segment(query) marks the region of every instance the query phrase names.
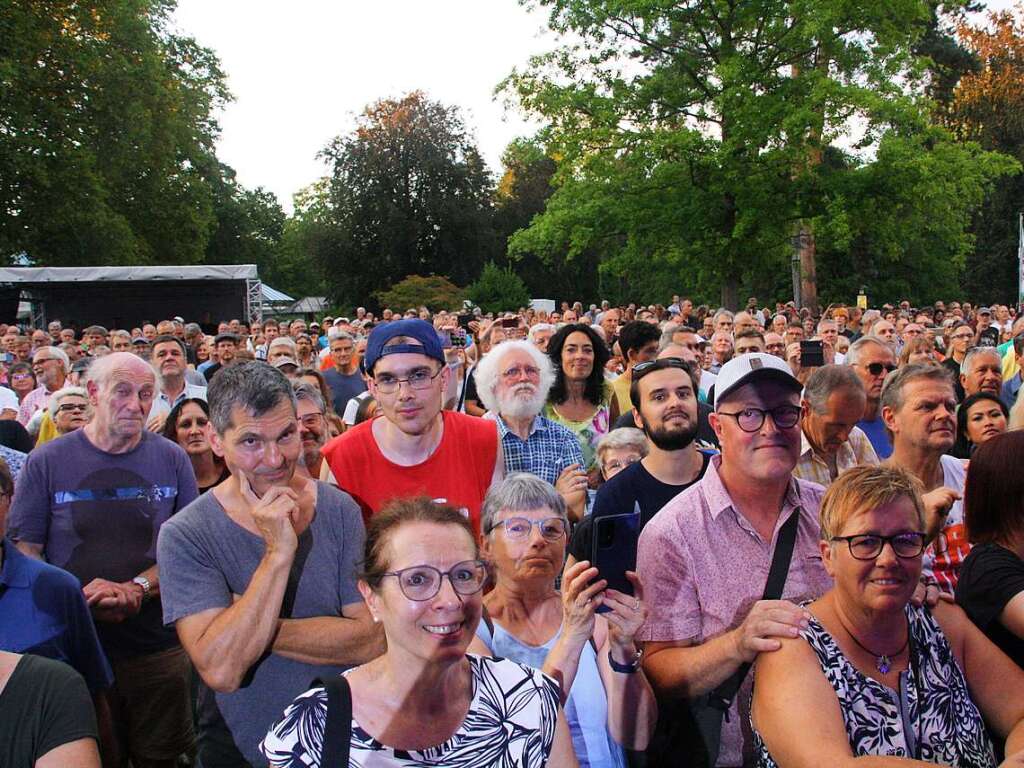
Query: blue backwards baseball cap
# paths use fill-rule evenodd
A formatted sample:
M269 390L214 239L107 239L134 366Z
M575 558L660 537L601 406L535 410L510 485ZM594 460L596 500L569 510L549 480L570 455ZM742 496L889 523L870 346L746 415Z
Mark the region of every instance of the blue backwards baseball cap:
M363 361L365 370L372 375L374 366L379 359L390 354L405 353L422 354L443 364L446 362L440 339L437 332L432 325L418 318L408 318L378 325L370 333ZM403 342L392 344L387 343L398 337L405 337L420 343Z

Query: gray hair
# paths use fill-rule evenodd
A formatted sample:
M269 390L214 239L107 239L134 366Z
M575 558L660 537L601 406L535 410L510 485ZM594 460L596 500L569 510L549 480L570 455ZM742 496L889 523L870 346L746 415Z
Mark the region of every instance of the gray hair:
M953 385L952 376L947 368L930 364L915 363L903 366L888 374L883 384L880 397L880 408L888 407L896 413L903 407L903 391L906 385L912 381L920 379L939 381L949 385L952 391Z
M69 372L71 366L69 357L65 351L57 347L49 346L43 346L36 350L31 357L34 362L36 355L43 351L49 352L51 356L62 364L65 373Z
M312 403L323 415L326 411L326 405L322 394L318 388L310 383L302 380L293 380L291 383L296 402L304 400Z
M190 338L204 334L201 327L198 323L187 323L183 329L185 337Z
M522 512L548 508L568 525L568 519L564 500L552 485L532 474L524 472L517 472L509 475L489 489L483 502L481 517L481 531L489 535L497 524L498 517L503 511Z
M113 370L118 367L129 367L137 369L153 377L155 384L156 378L155 374L149 363L132 352L113 352L100 357L94 357L87 370L86 379L86 385L92 384L100 390L104 389Z
M713 321L716 325L719 319L719 318L724 316L729 318L730 320L734 320L734 316L732 312L726 309L720 309L714 312Z
M874 345L883 349L891 351L892 349L889 344L879 337L868 335L862 337L851 344L846 354L845 361L847 365L856 365L859 361L861 351L870 345Z
M542 400L546 400L549 391L555 380L553 365L549 357L542 352L530 341L519 340L504 342L494 347L477 365L475 375L478 396L482 404L490 411L498 412L499 406L496 389L501 372L499 370L501 362L509 353L517 350L525 352L531 357L534 365L540 369L540 380L537 393L543 395Z
M864 395L865 389L861 379L850 366L833 364L815 368L804 385L803 397L809 404L814 412L820 415L826 412L827 401L831 393L837 391L854 392Z
M51 396L47 407L51 418L55 418L58 409L64 399L70 396L79 396L88 399L88 392L84 387L76 386L66 386L54 392Z
M1002 364L1002 357L995 347L974 347L968 350L960 367L960 373L964 375L969 375L972 371L976 359L985 355L991 355Z
M131 342L131 334L126 330L121 329L117 329L110 332L109 337L112 343L115 338L126 338Z
M633 427L624 427L612 430L601 438L596 447L596 453L599 465L603 471L604 455L610 449L634 449L643 457L649 453L649 444L645 433L640 429Z
M556 332L555 325L548 323L538 323L531 327L528 333L528 340L531 342L535 342L536 338L536 333L546 331Z
M354 337L348 332L334 326L328 329L328 337L329 341L340 339L355 341Z
M231 365L220 369L207 388L211 422L218 434L223 435L233 426L232 416L236 405L252 416L259 417L278 406L283 401L290 403L294 414L296 407L296 399L290 380L277 369L263 362L252 361Z
M268 356L270 351L277 347L285 346L291 350L293 357L297 355L297 347L294 341L290 337L284 336L278 336L270 342L267 348Z

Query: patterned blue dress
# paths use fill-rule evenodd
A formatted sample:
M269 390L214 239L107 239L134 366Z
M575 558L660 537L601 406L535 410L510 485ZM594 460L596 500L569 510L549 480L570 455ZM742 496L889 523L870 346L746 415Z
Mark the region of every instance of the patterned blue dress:
M543 768L548 765L557 720L560 694L558 684L540 671L512 661L467 655L473 675L473 695L469 710L463 723L447 741L421 751L395 750L374 739L353 718L349 768L499 768ZM315 768L319 766L327 709L327 694L324 688L314 688L298 697L286 710L281 720L272 727L259 748L274 768Z
M964 675L941 628L926 608L907 606L912 642L917 655L917 683L912 669L902 672L903 685L909 705L906 721L901 715L900 693L864 675L850 663L831 636L816 619L811 618L809 628L802 633L818 657L823 672L836 693L853 754L913 758L926 762L961 768L989 768L997 765L981 714L971 699ZM754 743L759 768L778 768L755 728Z

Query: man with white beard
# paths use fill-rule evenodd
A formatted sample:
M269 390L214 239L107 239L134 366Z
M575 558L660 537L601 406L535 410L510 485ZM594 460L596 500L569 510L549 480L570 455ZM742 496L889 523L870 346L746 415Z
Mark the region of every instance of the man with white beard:
M587 480L579 442L570 430L540 415L555 377L552 362L533 343L526 341L508 341L496 346L476 367L477 394L487 411L485 417L496 421L504 457L505 473L529 472L552 484L566 502L570 517L577 520L582 517L586 502Z

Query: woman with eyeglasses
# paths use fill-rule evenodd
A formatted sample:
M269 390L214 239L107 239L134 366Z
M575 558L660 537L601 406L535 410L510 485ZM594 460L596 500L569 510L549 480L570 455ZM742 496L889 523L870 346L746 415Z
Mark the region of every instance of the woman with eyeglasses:
M91 414L87 390L82 387L68 386L58 390L51 395L48 407L48 411L58 436L72 432L84 426L89 420Z
M969 349L974 345L975 333L969 324L963 321L957 321L947 331L947 342L946 347L948 354L942 363L951 373L953 378L956 397L958 402L962 402L966 395L960 382L961 365Z
M18 362L11 365L8 370L8 378L11 388L17 396L19 404L23 401L26 396L36 388L36 379L30 363L24 362Z
M189 457L195 474L200 495L211 489L230 477L230 472L226 466L224 460L213 452L210 441L211 424L209 407L206 401L200 398L187 398L178 403L167 416L162 432L163 436L181 446Z
M513 473L488 491L482 510L483 556L490 562L495 578L495 588L484 598L485 618L477 627L480 652L513 659L540 669L560 682L570 731L580 768L625 768L625 749L644 750L648 744L657 718L653 692L641 667L641 651L634 638L647 616L639 580L632 574L636 597L608 589L589 562L581 561L565 570L561 594L554 585L565 561L568 525L564 501L551 485L528 473ZM601 606L608 612L596 613Z
M349 768L444 766L474 768L497 766L575 768L572 744L560 707L557 682L538 671L513 661L466 654L482 613L482 592L489 576L470 523L457 509L422 498L394 501L371 518L366 533L364 568L358 585L375 622L382 623L388 646L385 654L344 674L351 703L351 722L340 724L331 719L325 687L314 688L296 699L260 745L271 766L286 768L336 768L343 763L323 763L324 732L339 724L339 739L349 741Z
M865 765L940 765L979 768L997 765L985 723L1007 741L1008 765L1024 765L1024 672L974 626L959 607L941 601L932 609L913 606L909 601L920 580L925 542L923 504L918 481L901 469L881 466L847 469L828 489L820 505L821 555L835 587L807 605L810 615L806 627L791 639L783 639L779 650L761 654L757 660L751 716L758 766L846 766L862 759Z
M555 371L555 381L550 390L544 416L572 430L579 440L587 471L596 470L596 447L602 436L606 434L619 415L613 391L604 378L604 370L611 353L599 334L586 324L571 324L563 327L552 336L548 344L548 353Z

